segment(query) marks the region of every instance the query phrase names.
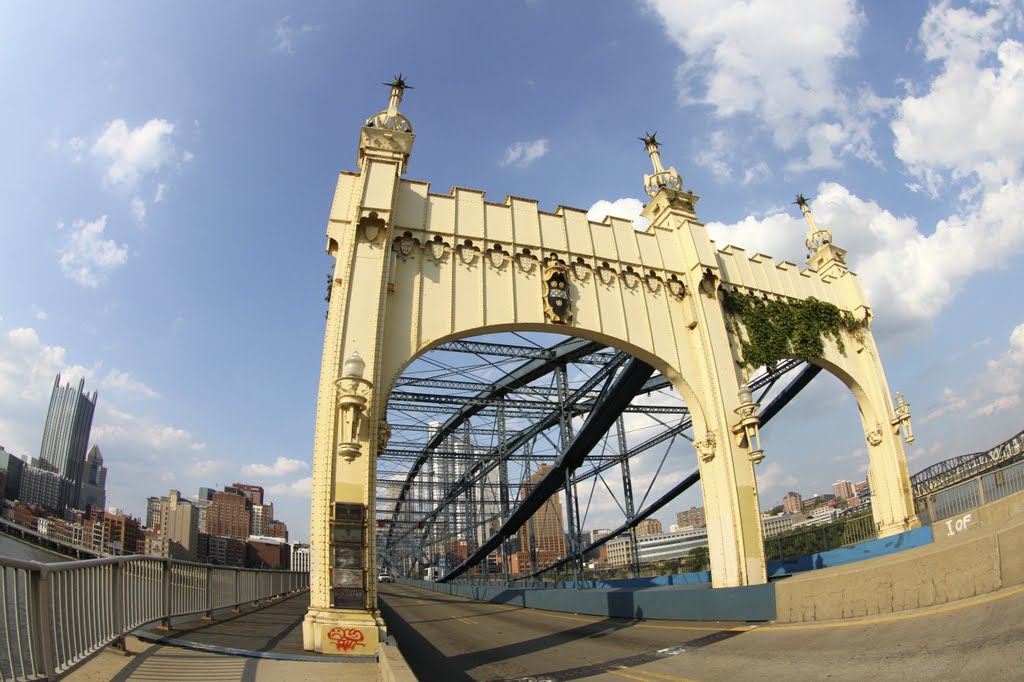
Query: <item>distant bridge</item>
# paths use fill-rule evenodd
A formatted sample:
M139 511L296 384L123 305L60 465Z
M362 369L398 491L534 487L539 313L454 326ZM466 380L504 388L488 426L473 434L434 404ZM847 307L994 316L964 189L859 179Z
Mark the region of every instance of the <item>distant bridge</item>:
M915 498L939 491L993 469L1024 458L1024 430L1004 442L988 450L954 457L935 464L919 472L911 477L912 490Z
M12 536L28 540L34 544L74 558L101 558L109 555L89 547L68 543L40 533L34 530L5 519L0 518L0 532Z

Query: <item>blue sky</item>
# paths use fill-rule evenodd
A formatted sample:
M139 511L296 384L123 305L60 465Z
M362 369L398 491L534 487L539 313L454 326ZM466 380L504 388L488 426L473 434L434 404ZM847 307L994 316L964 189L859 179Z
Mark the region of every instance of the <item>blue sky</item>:
M413 87L401 106L418 134L407 177L429 181L438 193L457 185L486 190L491 201L512 195L536 198L545 210L561 204L636 214L649 164L637 135L657 130L663 158L702 199L696 209L716 240L803 263L805 224L790 202L797 191L809 195L818 223L828 225L869 292L890 387L904 392L912 405L917 443L908 450L912 469L996 444L1024 428L1024 305L1018 293L1024 245L1022 167L1024 160L1024 53L1021 2L665 1L600 3L537 1L517 3L210 3L0 4L0 144L0 443L16 454L37 455L54 373L100 392L92 437L107 457L109 503L142 515L146 496L241 480L262 484L296 539L308 539L308 488L325 304L324 230L338 170L354 169L359 126L387 103L383 82L404 71ZM764 508L788 491L829 492L834 479L862 480L867 460L855 406L837 380L822 376L763 433L767 457L759 469ZM695 491L669 510L700 503Z

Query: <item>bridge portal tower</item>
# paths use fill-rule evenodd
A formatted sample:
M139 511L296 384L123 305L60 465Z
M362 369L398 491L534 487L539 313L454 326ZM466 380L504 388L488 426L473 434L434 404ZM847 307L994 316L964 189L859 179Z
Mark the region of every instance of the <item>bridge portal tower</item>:
M909 405L894 406L870 330L871 313L857 276L845 267L845 254L813 220L806 200L798 199L809 225L810 270L731 247L717 248L694 213L698 197L685 189L676 168L663 168L655 135L643 137L654 171L643 179L650 198L642 213L652 224L642 233L631 222L612 217L595 224L580 209L559 207L552 213L540 211L535 201L508 196L501 204L485 201L483 192L455 187L445 195L431 193L429 184L403 178L414 142L412 123L398 110L408 86L400 75L391 82L388 108L369 118L360 133L356 172L340 172L327 227L327 252L335 258L318 396L311 501L311 604L303 625L305 649L347 655L368 655L376 648L383 625L376 607L375 522L376 456L387 445L386 400L394 381L415 357L449 340L504 331L546 331L582 337L631 353L670 380L691 411L706 512L713 586L743 586L767 581L754 466L762 461L757 410L747 383L754 371L742 354L757 341L727 307L729 298L792 303L814 299L861 322L858 333L838 330L810 360L840 378L856 398L868 448L874 518L881 537L917 527L901 435L909 436Z

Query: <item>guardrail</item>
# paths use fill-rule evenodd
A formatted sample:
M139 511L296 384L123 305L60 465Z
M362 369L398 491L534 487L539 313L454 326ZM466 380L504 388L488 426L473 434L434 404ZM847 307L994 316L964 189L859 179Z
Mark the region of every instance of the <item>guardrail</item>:
M817 526L802 532L766 538L764 542L766 559L770 561L805 556L869 540L875 539L877 534L872 516L870 514L843 521L838 521L827 525Z
M966 512L1015 493L1024 491L1024 462L1007 466L973 478L946 489L919 497L915 501L916 511L923 524L928 524Z
M48 564L0 557L0 598L0 624L5 632L0 642L0 680L55 680L112 643L120 643L134 629L157 621L169 628L170 618L198 614L212 617L214 612L291 593L309 587L309 573L231 568L178 561L159 557L127 556Z

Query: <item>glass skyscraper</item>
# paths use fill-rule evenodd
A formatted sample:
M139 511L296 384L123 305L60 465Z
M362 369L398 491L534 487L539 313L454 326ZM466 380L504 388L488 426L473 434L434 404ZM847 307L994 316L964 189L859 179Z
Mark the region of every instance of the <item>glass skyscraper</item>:
M45 467L63 476L58 505L64 509L81 509L80 499L87 448L97 396L96 391L90 396L84 392L84 378L80 381L77 391L69 383L61 387L59 373L55 380L45 424L39 458Z

